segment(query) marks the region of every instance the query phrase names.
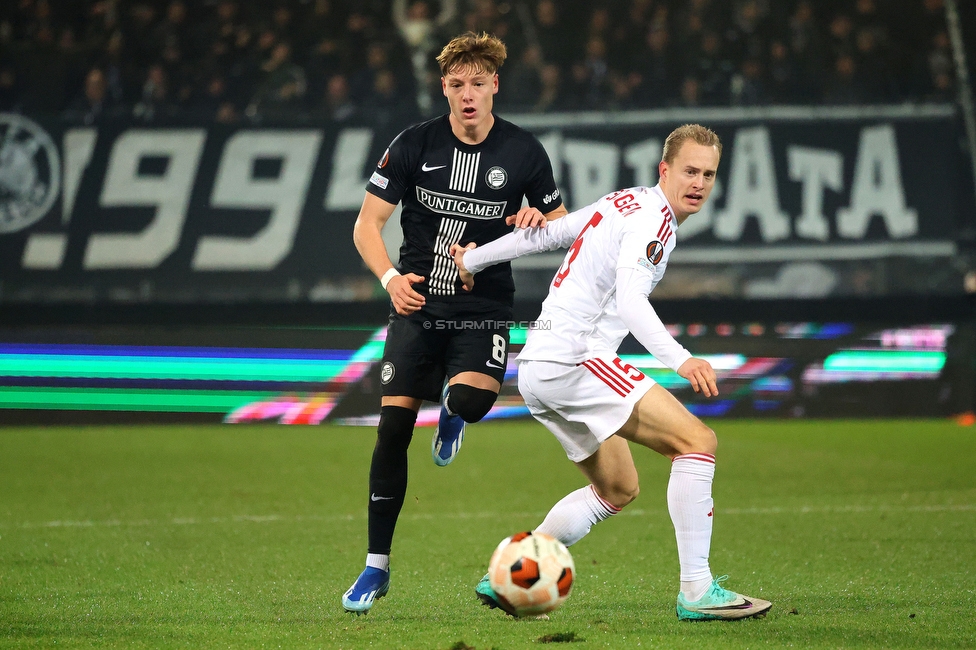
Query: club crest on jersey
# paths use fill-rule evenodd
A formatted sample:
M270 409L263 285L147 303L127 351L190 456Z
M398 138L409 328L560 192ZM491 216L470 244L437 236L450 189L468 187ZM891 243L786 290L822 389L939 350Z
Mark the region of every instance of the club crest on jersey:
M656 240L648 243L646 250L646 258L651 264L655 266L660 263L663 257L665 248L664 244L661 242Z
M383 385L389 384L393 378L395 374L395 366L390 362L385 362L382 366L381 371L380 378Z
M389 159L389 148L387 148L381 158L377 164L377 167L381 169L385 167L388 163Z
M489 169L485 179L488 186L493 189L497 190L502 188L507 184L508 176L506 171L503 168L496 166Z

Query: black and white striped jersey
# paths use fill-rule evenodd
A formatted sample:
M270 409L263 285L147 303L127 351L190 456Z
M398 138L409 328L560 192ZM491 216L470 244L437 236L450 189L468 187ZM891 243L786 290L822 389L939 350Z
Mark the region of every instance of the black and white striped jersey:
M551 164L543 147L534 136L517 126L496 116L492 128L484 141L476 145L463 144L452 132L448 114L406 129L395 138L380 160L367 186L367 191L392 204L402 203L401 222L403 237L397 267L401 273L414 273L425 277L425 283L413 285L415 290L433 300L462 300L469 297L490 299L512 304L515 289L510 264L499 264L479 273L473 292L464 291L449 251L453 243L482 245L512 231L505 223L505 217L516 213L522 205L524 197L544 214L558 208L562 202L554 180Z

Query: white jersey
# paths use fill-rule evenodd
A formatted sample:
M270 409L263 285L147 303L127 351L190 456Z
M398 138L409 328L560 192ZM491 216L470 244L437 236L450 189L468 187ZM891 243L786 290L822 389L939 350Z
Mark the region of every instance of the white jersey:
M529 331L526 343L519 355L519 361L554 361L564 363L579 363L605 352L615 352L628 332L632 332L647 350L674 371L691 356L668 332L647 301L647 297L665 273L669 256L675 245L677 222L660 186L627 188L613 193L542 228L520 230L464 254L464 266L474 274L487 266L527 254L569 246L569 250L554 278L538 320L538 327Z

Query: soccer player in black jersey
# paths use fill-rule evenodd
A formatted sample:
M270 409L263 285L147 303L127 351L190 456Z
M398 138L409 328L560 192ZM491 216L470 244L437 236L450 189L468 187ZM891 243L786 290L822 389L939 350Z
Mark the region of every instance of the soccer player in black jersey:
M422 401L442 402L441 416L431 447L435 464L450 464L463 439L463 424L482 420L493 405L505 376L514 286L510 264L499 264L482 273L474 290L465 292L449 249L453 243L487 243L518 227L544 227L547 221L566 215L545 150L533 135L492 114L493 98L499 87L497 71L507 57L504 44L492 35L467 33L452 39L437 57L450 113L406 129L393 140L373 172L354 230L354 241L363 259L391 296L392 308L381 370L383 390L380 421L369 474L368 549L366 568L341 599L346 611L364 613L389 590L389 556L396 522L403 503L407 481L407 450ZM403 240L396 267L388 255L380 232L400 202Z

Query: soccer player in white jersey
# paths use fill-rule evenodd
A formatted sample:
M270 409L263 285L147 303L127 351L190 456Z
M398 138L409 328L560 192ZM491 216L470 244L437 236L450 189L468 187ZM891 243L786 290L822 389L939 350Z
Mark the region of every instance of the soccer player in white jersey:
M716 435L665 389L617 356L616 350L629 331L655 357L690 382L694 390L708 397L718 394L715 371L706 360L694 357L668 333L647 298L664 274L680 223L701 209L713 188L722 145L716 133L699 125L683 125L667 136L659 166L660 182L654 188L638 187L617 191L542 228L519 230L480 247L455 245L451 250L466 288L472 288L478 271L526 254L569 247L537 319L549 328L531 329L519 358L519 388L532 415L552 432L591 484L564 496L535 530L552 535L568 546L583 538L593 525L617 513L639 494L638 476L627 441L638 443L672 459L667 501L676 534L680 569L680 586L676 609L679 620L737 619L766 614L772 603L722 588L724 577L714 578L708 562L713 518L711 487L715 467ZM486 576L475 590L486 606L500 606Z

